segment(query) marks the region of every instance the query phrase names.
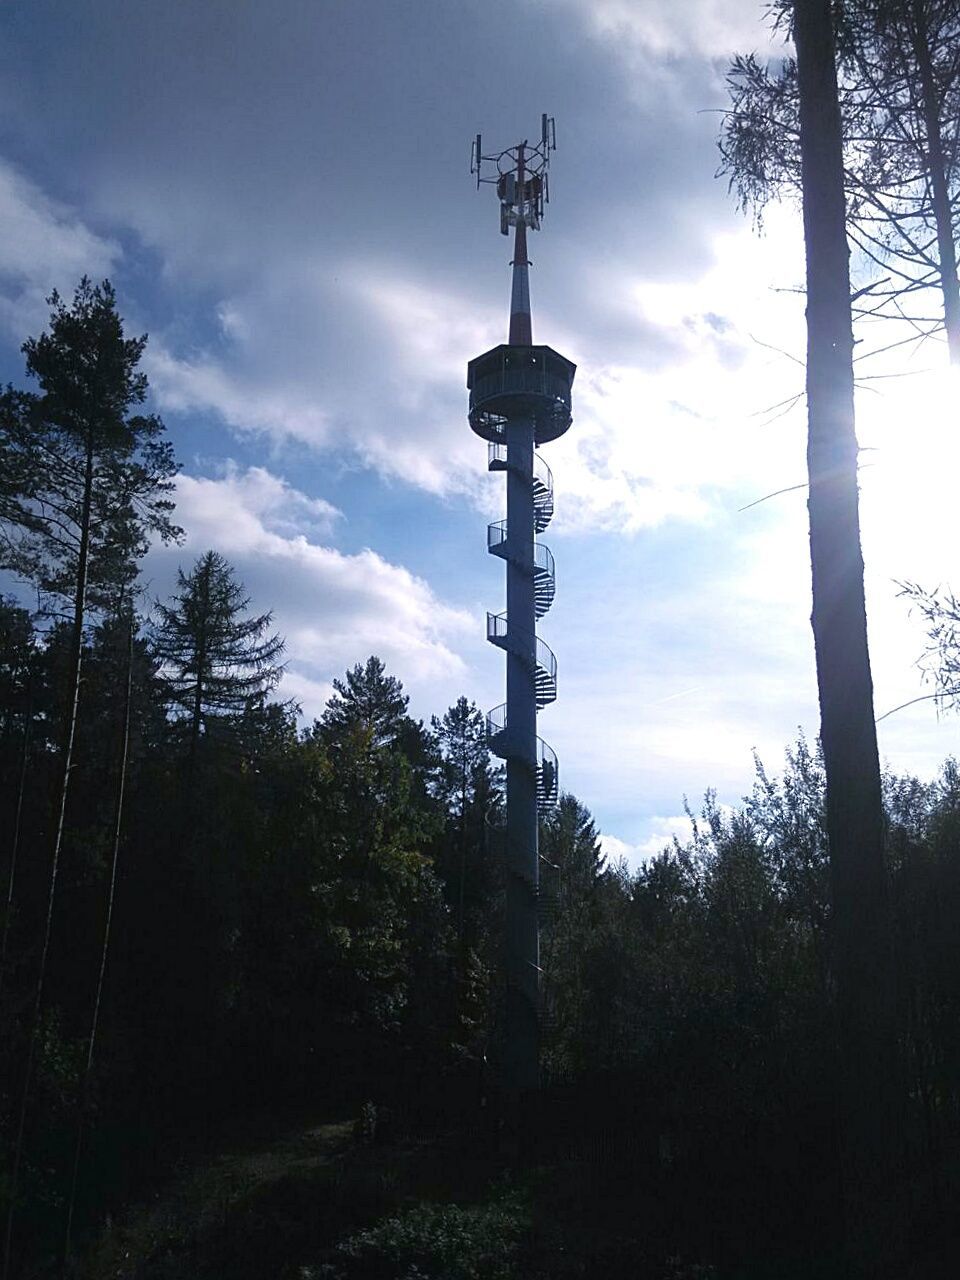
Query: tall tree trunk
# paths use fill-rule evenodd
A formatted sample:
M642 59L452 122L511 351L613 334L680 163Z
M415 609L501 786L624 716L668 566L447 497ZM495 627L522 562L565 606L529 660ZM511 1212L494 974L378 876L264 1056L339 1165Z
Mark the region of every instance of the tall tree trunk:
M44 929L32 1016L9 1187L9 1202L4 1245L3 1280L8 1280L10 1272L12 1241L27 1108L37 1044L63 837L78 713L89 557L94 465L94 433L92 427L88 433L85 461L84 482L71 644L60 792Z
M69 1265L72 1251L72 1231L82 1150L84 1127L100 1014L111 933L124 808L130 735L134 641L134 613L131 607L128 625L126 671L120 740L120 751L113 823L111 868L101 953L86 1056L78 1099L77 1129L71 1181L67 1207L63 1257L65 1270Z
M33 714L33 673L28 675L29 689L21 748L17 795L11 844L11 850L2 938L0 942L0 992L2 992L5 976L9 936L13 916L16 876L22 829L23 805L25 792Z
M204 572L201 583L202 603L202 613L196 659L196 687L191 717L190 750L189 754L190 784L192 789L195 782L196 766L200 735L203 722L203 707L207 659L207 645L206 626L209 615L210 571L208 565Z
M883 846L883 809L868 646L859 522L848 248L845 226L842 142L830 0L796 0L794 9L800 106L800 134L806 267L808 344L807 363L809 508L814 634L826 779L826 800L833 903L833 959L837 988L846 1233L854 1267L868 1266L884 1245L891 1199L898 1071Z
M912 0L911 11L910 37L920 78L922 112L926 137L926 166L930 177L932 202L938 246L939 268L944 307L944 319L950 360L953 365L960 365L960 288L954 232L954 220L947 178L940 113L941 106L936 86L929 41L929 29L920 0Z

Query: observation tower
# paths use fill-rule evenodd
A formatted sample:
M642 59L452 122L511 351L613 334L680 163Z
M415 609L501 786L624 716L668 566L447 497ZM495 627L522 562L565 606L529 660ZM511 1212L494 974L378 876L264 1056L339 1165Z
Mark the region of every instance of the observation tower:
M491 750L506 761L506 885L505 960L507 986L505 1018L504 1083L509 1094L517 1095L536 1089L539 1079L540 981L539 948L540 874L537 819L555 805L558 793L557 755L537 734L537 712L556 700L558 664L552 651L536 633L536 625L553 603L556 585L554 556L537 537L547 527L554 513L553 475L536 450L565 433L571 422L571 388L576 366L552 348L533 344L527 230L538 230L549 198L548 162L555 145L554 119L542 116L540 141L534 145L526 141L494 154L483 154L479 133L472 147L471 170L478 182L495 184L500 203L500 231L507 236L513 227L512 286L508 341L468 362L469 424L488 444L488 470L506 472L506 519L488 525L487 550L506 564L506 610L487 614L487 639L506 653L506 702L488 712L487 735Z

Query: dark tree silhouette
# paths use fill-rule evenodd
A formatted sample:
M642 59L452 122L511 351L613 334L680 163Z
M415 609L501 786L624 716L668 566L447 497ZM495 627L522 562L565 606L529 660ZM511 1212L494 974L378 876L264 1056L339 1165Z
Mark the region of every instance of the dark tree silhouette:
M915 582L901 583L901 594L909 599L913 608L920 613L927 630L928 644L920 660L925 677L933 682L936 691L932 696L942 708L955 710L960 703L960 602L950 589L927 590Z
M477 895L486 887L488 879L482 864L487 823L492 820L491 810L499 796L491 766L484 717L474 704L462 696L441 718L433 717L431 724L439 749L439 760L435 771L434 790L447 816L444 853L441 863L455 906L459 938L464 945L468 943L467 904L475 906ZM471 870L477 883L468 891ZM476 942L476 928L470 931Z
M18 486L11 494L8 480L2 511L6 526L0 563L70 609L70 646L63 718L61 783L53 846L46 924L41 944L33 1023L17 1134L12 1180L17 1185L20 1150L39 1022L77 726L84 630L89 606L100 607L128 587L151 534L168 541L180 533L169 519L173 504L168 496L176 466L160 418L130 412L146 398L147 379L138 368L147 338L126 339L110 282L95 287L84 277L69 308L54 292L49 331L23 343L27 372L40 385L40 395L7 390L0 405L4 425L3 452ZM8 1215L4 1268L9 1269L14 1197Z
M158 603L154 638L155 652L163 665L171 701L187 720L190 758L195 759L203 729L213 717L239 717L250 704L261 700L279 683L283 668L279 661L285 641L277 634L268 634L272 613L245 617L250 601L227 561L212 549L199 558L188 575L178 570L178 590L170 606Z
M839 40L840 101L844 135L844 168L849 236L869 265L885 273L859 292L854 313L868 317L889 316L912 325L917 338L940 326L934 318L917 313L923 292L933 287L941 293L943 322L952 363L960 363L960 286L957 275L957 203L960 192L960 159L955 122L960 105L960 65L955 54L960 32L960 6L956 0L851 0L843 6ZM799 101L796 60L785 58L776 71L750 55L736 57L729 76L731 103L720 138L721 173L728 175L744 206L758 210L784 190L800 191ZM779 4L780 13L789 13L790 6Z
M796 0L794 18L799 96L804 235L806 248L809 519L813 597L812 615L820 704L832 886L834 953L838 995L847 1167L846 1191L853 1249L878 1247L896 1137L893 1091L898 1078L883 848L883 808L868 645L859 522L854 402L853 345L845 212L842 138L830 0Z

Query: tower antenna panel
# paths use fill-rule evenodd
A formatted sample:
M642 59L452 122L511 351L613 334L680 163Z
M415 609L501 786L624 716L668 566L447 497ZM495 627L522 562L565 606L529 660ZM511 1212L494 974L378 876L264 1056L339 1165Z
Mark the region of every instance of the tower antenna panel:
M471 149L471 173L476 175L478 189L481 183L496 184L500 205L500 230L506 235L510 227L524 226L532 230L539 229L545 206L549 201L548 173L550 152L556 148L554 116L541 115L541 134L538 144L531 144L527 139L497 153L483 155L481 133L477 134Z

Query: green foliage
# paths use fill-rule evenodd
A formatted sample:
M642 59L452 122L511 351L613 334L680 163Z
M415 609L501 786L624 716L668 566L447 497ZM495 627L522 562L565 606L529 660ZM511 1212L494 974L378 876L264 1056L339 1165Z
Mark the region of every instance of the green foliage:
M158 619L153 632L153 649L163 668L171 704L188 719L192 749L214 717L236 717L261 703L279 681L283 667L277 663L285 644L279 635L266 635L272 614L245 616L250 602L230 565L217 553L209 550L197 560L189 575L178 570L178 589L172 605L157 604Z
M81 575L89 605L106 609L131 583L152 536L168 542L181 534L170 518L172 479L177 467L160 418L133 412L146 398L147 379L139 368L147 338L126 339L110 282L95 287L84 277L69 307L54 292L48 331L23 343L28 375L39 383L40 395L7 388L0 399L0 454L7 474L0 506L0 563L56 602L73 602Z
M386 674L383 662L373 654L365 663L357 663L344 677L333 682L335 692L329 700L316 731L329 743L335 744L358 732L366 736L373 749L398 747L410 753L411 747L419 746L420 728L407 714L408 699L399 680Z
M426 1203L384 1219L372 1228L354 1234L337 1249L344 1262L343 1277L363 1277L367 1280L510 1280L519 1275L517 1266L521 1237L527 1223L527 1212L519 1195L504 1194L490 1204L465 1206Z

